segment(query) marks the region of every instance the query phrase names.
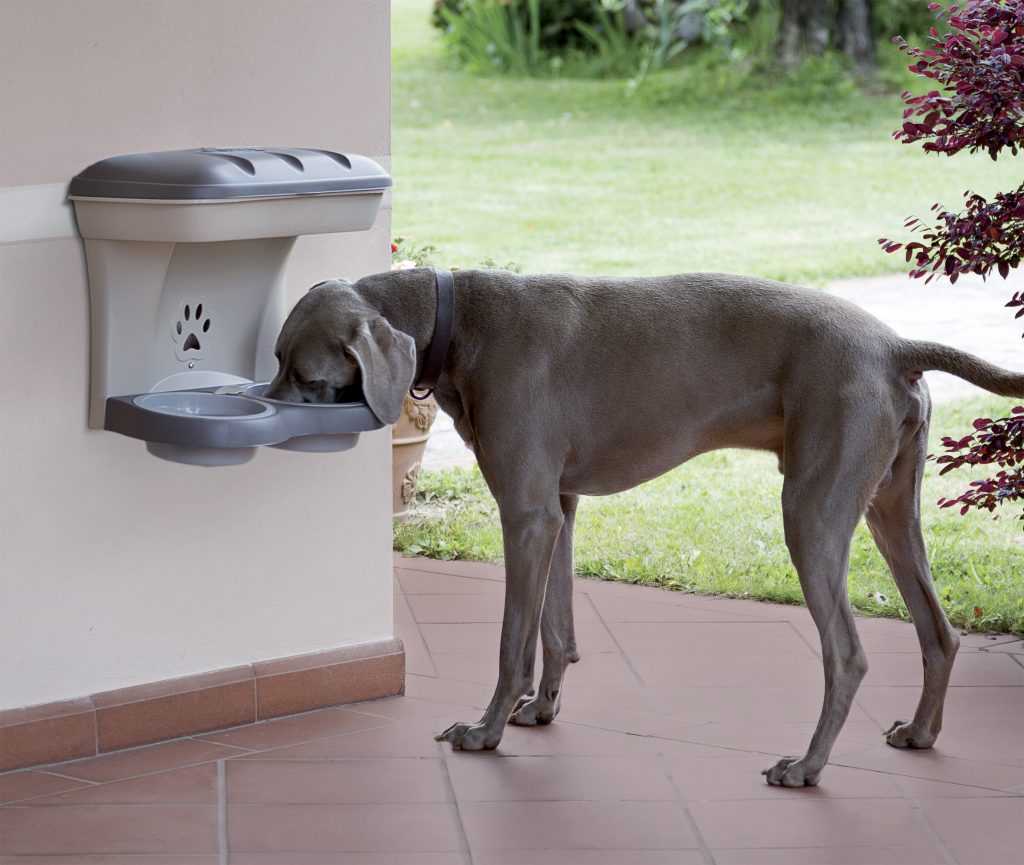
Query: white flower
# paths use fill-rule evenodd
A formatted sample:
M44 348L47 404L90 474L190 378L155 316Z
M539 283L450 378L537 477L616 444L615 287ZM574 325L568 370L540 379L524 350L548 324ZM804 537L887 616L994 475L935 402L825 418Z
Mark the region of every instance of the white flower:
M416 261L409 259L397 261L392 263L391 270L402 270L413 269L417 267Z

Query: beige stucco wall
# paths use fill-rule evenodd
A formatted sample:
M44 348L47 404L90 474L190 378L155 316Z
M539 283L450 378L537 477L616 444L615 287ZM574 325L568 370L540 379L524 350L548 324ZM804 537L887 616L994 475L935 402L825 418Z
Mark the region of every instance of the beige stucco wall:
M246 466L204 469L158 461L138 441L87 428L89 317L84 253L62 198L67 179L93 161L117 153L186 147L243 145L312 146L361 153L389 163L389 3L385 0L68 0L0 0L0 392L5 395L0 436L0 709L37 704L264 659L386 638L392 635L390 543L389 432L364 434L355 450L338 454L296 454L264 448ZM288 267L290 302L314 282L334 274L351 278L388 268L391 207L387 199L371 232L300 238Z

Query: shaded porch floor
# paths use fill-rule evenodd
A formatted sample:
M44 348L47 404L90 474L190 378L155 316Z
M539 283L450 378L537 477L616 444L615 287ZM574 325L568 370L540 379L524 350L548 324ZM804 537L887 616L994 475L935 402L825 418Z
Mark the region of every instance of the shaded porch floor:
M504 572L497 566L395 558L396 626L407 652L407 694L0 776L0 863L310 863L530 865L697 865L830 865L938 865L1024 862L1024 642L1011 637L965 636L953 675L944 729L934 750L911 752L886 747L880 732L915 710L922 667L913 626L892 620L857 620L871 667L819 787L794 790L768 787L759 773L781 755L803 753L820 709L822 677L816 633L805 608L685 595L652 588L576 580L576 621L582 661L567 672L562 714L550 727L509 728L497 752L456 753L431 738L455 720L476 721L494 688Z

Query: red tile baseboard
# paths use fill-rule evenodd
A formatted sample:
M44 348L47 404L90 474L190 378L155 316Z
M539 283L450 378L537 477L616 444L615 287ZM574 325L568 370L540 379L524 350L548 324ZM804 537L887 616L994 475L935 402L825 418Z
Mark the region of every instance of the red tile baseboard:
M0 712L0 771L72 759L315 709L396 695L404 692L405 658L402 641L394 639L278 659L95 694L90 697Z

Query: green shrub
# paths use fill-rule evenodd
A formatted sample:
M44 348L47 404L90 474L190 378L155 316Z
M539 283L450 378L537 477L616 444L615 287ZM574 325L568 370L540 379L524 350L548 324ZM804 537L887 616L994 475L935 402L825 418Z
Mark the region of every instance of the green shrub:
M726 39L731 25L744 16L749 0L436 0L433 23L444 30L449 49L461 64L474 73L502 73L532 75L562 72L581 75L628 77L663 68L692 41L721 41Z
M754 66L771 77L776 71L775 54L781 11L780 0L435 0L433 23L444 31L450 51L460 64L477 74L541 75L559 73L574 75L630 77L642 80L648 73L664 69L691 44L717 48L716 59L724 65L742 63ZM878 41L887 42L895 34L923 34L931 27L933 16L925 0L872 0L873 30ZM838 7L834 0L808 0L829 4L833 14Z
M540 49L549 55L555 55L568 49L581 47L583 41L576 27L577 21L592 25L597 19L597 10L601 5L600 0L541 0L537 7L540 35ZM473 7L501 5L508 11L509 18L518 18L525 23L523 12L526 5L526 0L460 0L435 0L432 22L438 29L447 30L452 26L452 19L475 13Z
M449 49L462 65L476 74L501 73L533 75L558 70L567 55L585 50L588 41L577 26L596 26L604 9L597 0L437 0L433 22L443 29Z

